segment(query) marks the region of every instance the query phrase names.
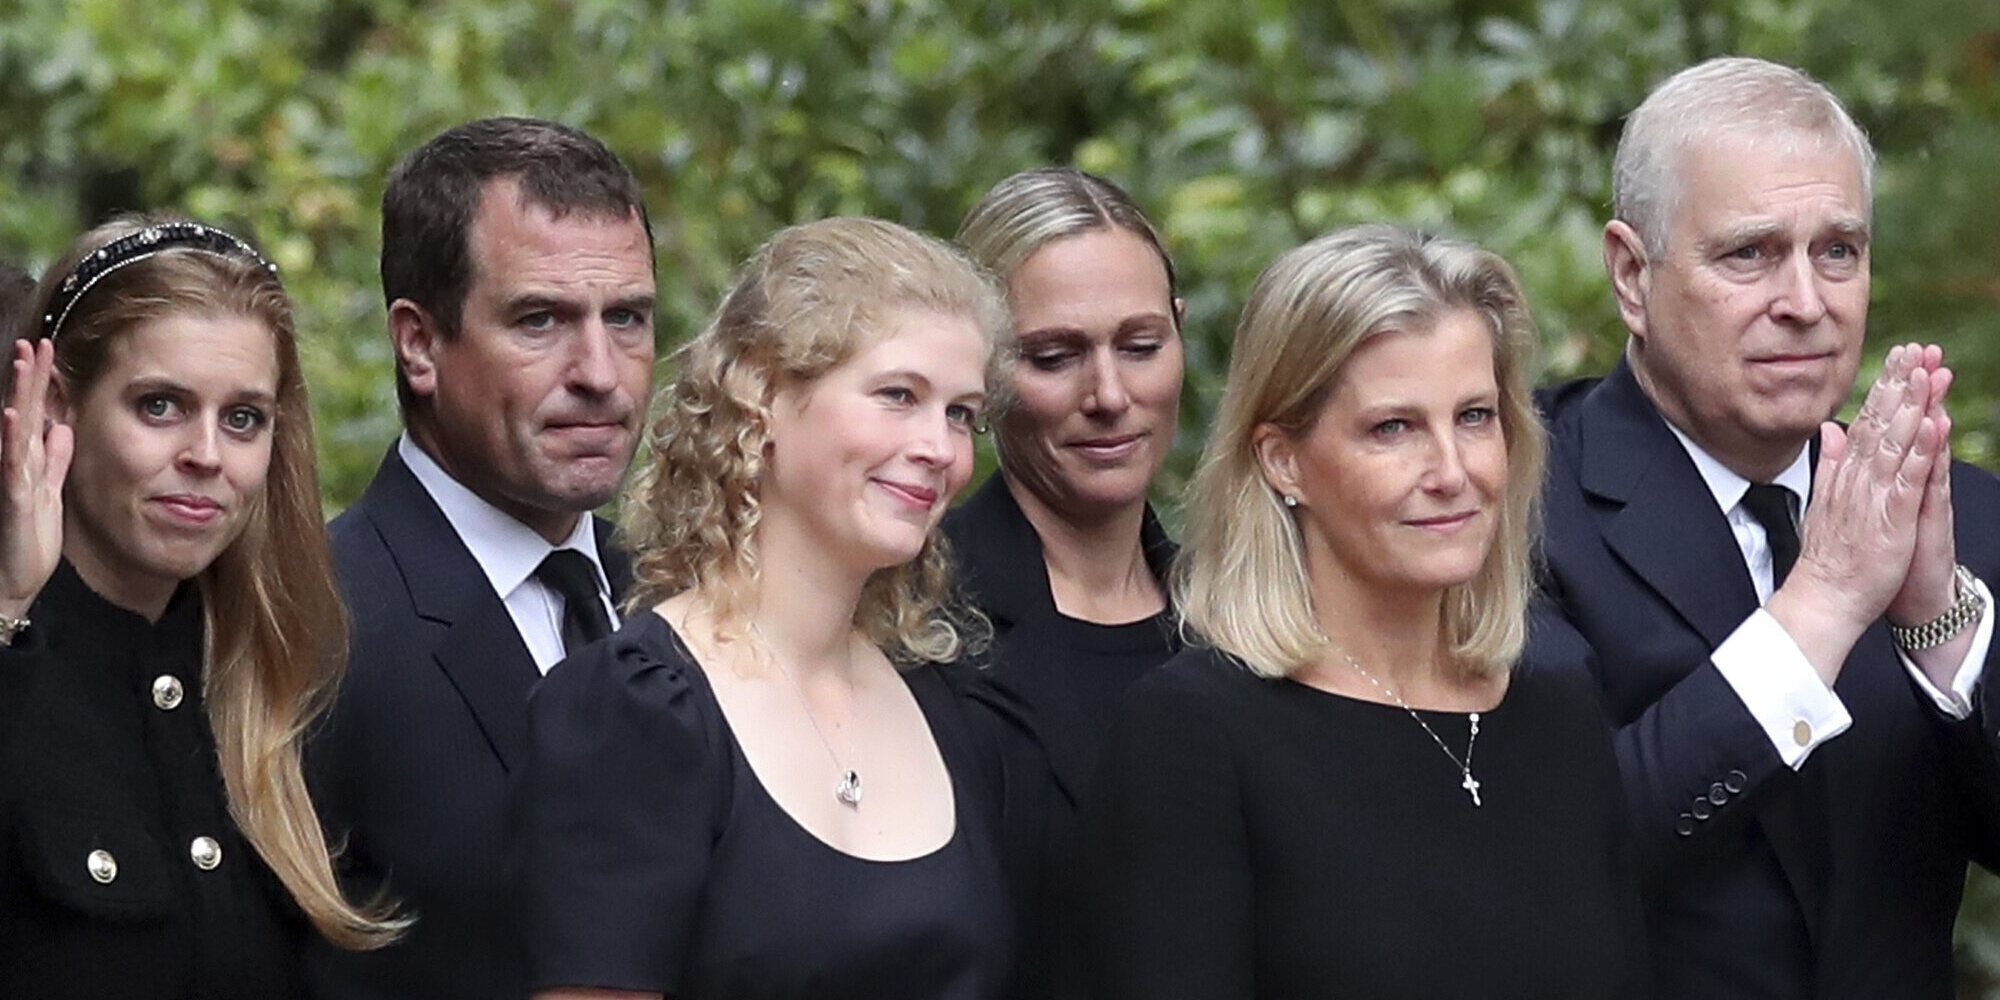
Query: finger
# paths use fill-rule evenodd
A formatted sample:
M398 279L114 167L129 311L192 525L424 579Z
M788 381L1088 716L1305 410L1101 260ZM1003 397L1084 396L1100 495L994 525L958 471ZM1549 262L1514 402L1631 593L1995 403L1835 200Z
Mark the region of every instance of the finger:
M1821 449L1814 477L1814 483L1831 483L1835 475L1835 470L1841 463L1848 449L1848 436L1838 423L1831 421L1824 421L1821 426Z
M1886 429L1890 416L1900 401L1905 385L1902 369L1903 348L1899 345L1890 348L1882 369L1871 386L1863 403L1847 433L1853 444L1862 449L1863 454L1873 450L1874 442Z
M1905 456L1914 446L1919 429L1928 421L1924 409L1919 400L1928 399L1927 372L1921 368L1909 372L1908 381L1909 391L1904 394L1888 417L1887 425L1876 442L1872 461L1874 472L1885 478L1898 472Z
M1887 513L1891 524L1910 524L1919 512L1934 475L1940 438L1938 425L1926 417L1919 421L1913 436L1912 445L1902 456L1894 478L1894 486L1888 498Z
M44 442L44 482L47 488L59 496L74 453L74 431L68 424L56 423L49 427Z
M1934 371L1942 367L1944 360L1944 350L1939 344L1922 345L1922 354L1920 364L1927 369Z
M1939 366L1930 371L1931 387L1931 407L1934 415L1942 408L1944 400L1955 380L1955 371L1949 367Z

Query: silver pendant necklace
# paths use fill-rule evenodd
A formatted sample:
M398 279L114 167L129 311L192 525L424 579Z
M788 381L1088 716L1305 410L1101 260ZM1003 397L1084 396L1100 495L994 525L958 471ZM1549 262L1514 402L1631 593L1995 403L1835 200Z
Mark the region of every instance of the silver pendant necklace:
M1392 691L1378 680L1355 659L1338 646L1334 646L1335 651L1358 673L1386 697L1405 710L1461 772L1460 787L1466 790L1475 808L1483 805L1480 793L1481 784L1472 774L1472 764L1474 751L1479 733L1480 712L1472 712L1469 716L1470 732L1465 756L1462 760L1450 749L1427 722L1396 692Z
M809 723L840 775L833 792L836 799L843 804L857 810L861 806L863 789L861 777L834 748L813 712L801 686L788 668L777 655L757 624L753 622L751 628L793 690ZM848 667L845 673L851 705L855 697L851 646Z

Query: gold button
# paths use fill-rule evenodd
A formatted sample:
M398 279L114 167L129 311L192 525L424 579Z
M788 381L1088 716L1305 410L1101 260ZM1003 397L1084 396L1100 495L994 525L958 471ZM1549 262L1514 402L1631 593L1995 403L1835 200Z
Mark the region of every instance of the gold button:
M87 857L86 867L92 878L100 884L109 884L116 878L118 867L116 860L110 852L100 849L91 852Z
M1797 746L1806 747L1811 743L1812 729L1806 720L1797 720L1793 728L1793 737Z
M183 701L184 691L182 683L178 678L170 674L163 674L154 680L152 686L153 701L157 708L167 712L174 709Z
M192 841L190 847L190 856L196 867L204 871L211 871L219 866L222 852L219 843L209 836L199 836Z

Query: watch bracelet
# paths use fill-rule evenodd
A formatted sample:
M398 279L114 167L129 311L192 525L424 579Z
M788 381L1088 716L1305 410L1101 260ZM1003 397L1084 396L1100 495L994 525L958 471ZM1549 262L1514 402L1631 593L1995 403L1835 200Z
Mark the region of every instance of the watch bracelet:
M1907 652L1916 652L1936 647L1949 641L1978 619L1985 606L1985 599L1979 595L1972 573L1961 564L1954 568L1956 599L1954 604L1940 615L1928 621L1912 626L1889 625L1892 638L1898 647Z

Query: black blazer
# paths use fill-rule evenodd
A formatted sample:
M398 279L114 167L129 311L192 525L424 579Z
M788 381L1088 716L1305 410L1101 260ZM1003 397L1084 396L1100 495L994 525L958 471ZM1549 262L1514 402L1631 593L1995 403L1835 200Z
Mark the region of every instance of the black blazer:
M350 668L336 704L310 746L308 765L330 842L346 845L339 867L353 899L368 899L383 891L417 919L404 940L377 952L356 954L315 947L307 963L314 996L332 1000L478 1000L525 995L526 970L503 870L508 775L519 767L526 747L526 697L541 676L503 603L429 494L392 449L362 499L330 524L331 544L352 618ZM629 583L629 566L609 541L610 527L597 523L600 555L616 596Z
M1990 656L1971 720L1956 723L1936 710L1909 677L1879 621L1857 643L1835 687L1853 719L1852 728L1818 747L1798 774L1785 767L1763 732L1708 657L1758 607L1754 587L1726 520L1694 465L1624 364L1607 378L1559 386L1541 398L1552 435L1543 585L1564 619L1589 643L1611 723L1644 876L1656 980L1662 997L1949 997L1952 993L1951 933L1969 858L1990 866L2000 853L2000 772L1995 766L1994 666ZM2000 579L2000 479L1961 463L1952 470L1959 560L1988 582Z
M288 894L230 819L202 697L202 609L194 587L184 585L156 624L114 606L89 589L65 561L29 611L33 626L0 654L6 694L0 698L0 998L95 1000L254 1000L295 997L301 989L300 955L310 928ZM220 853L194 850L211 842Z
M943 521L958 561L961 596L988 616L996 636L986 655L946 671L970 702L975 733L992 744L1000 764L1000 839L1003 864L1017 912L1018 966L1008 994L1016 1000L1079 997L1083 984L1075 869L1077 814L1099 754L1108 738L1121 685L1165 661L1180 647L1167 615L1141 625L1105 627L1069 619L1056 610L1039 537L998 473ZM1141 541L1149 567L1163 586L1176 549L1149 506L1143 519Z

